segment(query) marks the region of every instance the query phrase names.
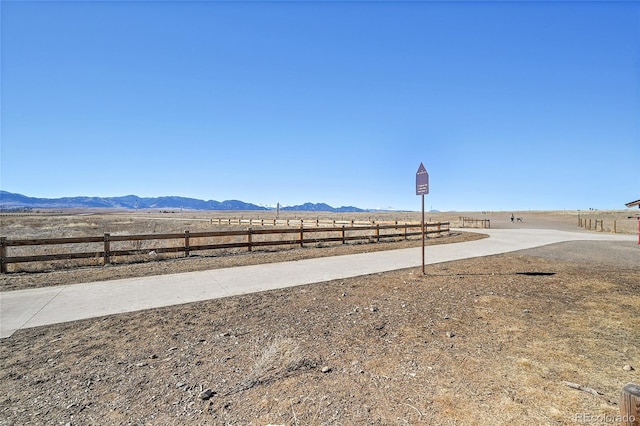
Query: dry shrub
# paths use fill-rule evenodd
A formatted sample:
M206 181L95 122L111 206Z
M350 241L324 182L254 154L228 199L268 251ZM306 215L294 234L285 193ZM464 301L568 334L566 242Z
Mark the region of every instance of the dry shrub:
M230 395L250 389L257 385L270 383L299 373L316 367L317 363L310 358L301 348L298 342L294 339L278 337L264 350L256 362L252 370L244 380L232 388L226 395Z

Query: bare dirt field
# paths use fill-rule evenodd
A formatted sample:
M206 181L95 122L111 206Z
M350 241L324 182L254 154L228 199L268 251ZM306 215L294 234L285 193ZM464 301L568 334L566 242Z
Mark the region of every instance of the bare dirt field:
M19 331L0 343L0 424L142 425L269 424L303 425L368 424L514 425L616 424L620 389L628 382L640 383L640 249L636 243L572 242L501 255L430 265L425 276L416 268L261 293ZM6 274L0 283L5 290L28 276L26 287L114 276L142 273L171 273L203 262L205 267L221 267L261 261L274 261L420 244L413 241L226 255L209 259L191 258L141 264L73 269L34 274ZM492 219L492 227L546 227L579 231L574 215L520 212L524 222L512 225L506 213L467 216ZM163 225L149 220L144 227L178 226L172 220ZM582 385L587 391L576 389L569 384ZM465 233L454 238L471 238Z

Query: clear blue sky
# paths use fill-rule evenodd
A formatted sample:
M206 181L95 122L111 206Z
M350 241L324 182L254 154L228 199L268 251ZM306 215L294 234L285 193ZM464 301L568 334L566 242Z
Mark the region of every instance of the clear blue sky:
M376 2L368 1L268 2L162 1L116 2L1 2L1 189L37 197L138 195L147 196L175 195L220 201L234 199L265 205L325 202L331 205L420 210L420 197L415 195L415 174L422 161L430 174L430 193L426 198L427 207L442 210L617 209L640 197L640 2L481 2Z

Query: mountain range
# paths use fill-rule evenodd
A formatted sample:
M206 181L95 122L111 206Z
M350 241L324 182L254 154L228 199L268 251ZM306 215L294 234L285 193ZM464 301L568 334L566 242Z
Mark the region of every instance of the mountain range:
M216 201L212 200L207 201L191 198L175 196L149 197L139 197L135 195L129 195L117 197L95 197L85 196L54 198L55 199L30 197L24 195L0 190L0 211L10 211L39 208L103 208L126 209L176 209L199 210L275 210L275 208L261 206L237 200ZM282 207L279 210L286 211L348 212L363 212L368 211L356 207L346 206L336 208L324 203L306 203L302 205Z

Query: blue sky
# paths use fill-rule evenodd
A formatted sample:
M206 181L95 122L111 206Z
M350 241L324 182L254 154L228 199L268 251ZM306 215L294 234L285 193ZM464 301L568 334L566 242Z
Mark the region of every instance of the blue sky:
M153 2L1 2L1 189L37 197L138 195L147 196L176 195L218 201L234 199L265 205L325 202L334 206L420 210L420 197L415 195L415 174L422 161L430 174L430 194L426 196L426 207L441 210L622 209L625 203L640 198L640 2L372 2L368 1L268 2Z

